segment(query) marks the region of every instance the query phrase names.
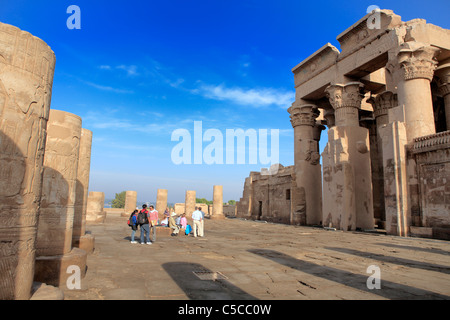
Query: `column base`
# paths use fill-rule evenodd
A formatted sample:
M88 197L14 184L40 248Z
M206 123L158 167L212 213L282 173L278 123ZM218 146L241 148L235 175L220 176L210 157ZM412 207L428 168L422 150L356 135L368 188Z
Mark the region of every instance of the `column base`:
M83 236L79 237L73 239L72 244L73 247L76 247L83 250L88 254L89 254L93 253L95 246L95 237L91 234L88 233Z
M32 295L30 299L31 300L64 300L64 294L61 289L58 288L53 286L48 285L44 283L34 282L33 284L32 291Z
M79 266L81 274L80 273L81 278L85 278L86 270L87 252L78 248L74 248L68 253L63 255L49 256L44 256L36 257L34 281L45 283L49 285L60 287L61 286L65 286L69 276L73 275L73 273L67 273L68 266Z

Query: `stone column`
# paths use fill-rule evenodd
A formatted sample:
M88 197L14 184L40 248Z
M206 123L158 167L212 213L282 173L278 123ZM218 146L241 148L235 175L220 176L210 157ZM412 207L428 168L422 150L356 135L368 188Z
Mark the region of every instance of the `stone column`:
M86 234L86 213L89 182L91 157L92 135L92 131L82 128L81 135L77 175L76 194L73 233L73 246L84 250L89 253L92 253L94 248L94 236L90 234Z
M135 191L126 191L125 200L124 212L124 216L129 217L132 212L136 209L137 203L137 192Z
M64 283L68 276L66 272L67 266L79 264L81 270L85 271L86 251L76 248L72 249L72 244L77 175L81 133L81 118L73 114L57 110L51 110L47 127L47 137L45 150L41 205L39 212L38 232L36 246L36 260L35 281L58 286Z
M328 130L328 142L323 154L323 219L325 226L331 226L343 230L372 229L374 225L373 208L372 183L371 171L369 133L368 129L359 126L359 117L358 112L363 96L361 92L363 85L358 82L351 82L346 84L335 84L326 88L326 93L335 112L336 125Z
M95 192L91 191L88 195L87 207L86 218L87 221L98 223L102 223L104 222L106 217L106 213L104 210L104 206L105 196L103 192Z
M224 219L225 217L223 213L223 186L215 185L217 186L213 186L213 200L212 213L210 216L211 219Z
M196 201L196 191L186 191L185 202L185 209L186 217L191 217L193 212L195 211Z
M35 244L37 233L38 212L40 204L46 131L50 105L55 62L55 55L49 46L40 39L11 25L0 23L0 216L0 300L26 300L30 298L35 266Z
M378 222L380 227L383 227L382 222L386 220L385 211L386 213L385 206L384 176L383 163L383 145L388 144L390 141L383 141L380 131L384 126L388 125L389 121L388 110L397 107L398 103L397 99L397 95L389 91L385 91L370 98L366 101L372 104L374 111L374 115L376 123L376 146L377 152L374 159L372 159L372 174L374 209L374 218L382 220Z
M398 62L402 72L402 78L397 85L398 89L398 101L400 106L403 106L405 114L405 122L407 138L408 143L413 142L415 138L436 133L435 126L430 81L433 79L434 71L437 65L436 56L439 52L439 49L428 45L416 42L406 42L401 45L397 56Z
M167 207L167 204L168 190L164 189L158 189L157 192L156 208L154 208L158 211L159 215L159 218L162 219L165 211Z
M318 116L319 112L316 106L311 104L301 104L294 103L288 110L294 130L295 170L292 192L291 203L291 214L290 223L296 225L318 225L322 223L322 202L320 154L319 155L318 139L320 140L320 130L315 120Z
M438 91L439 89L439 94L443 96L444 100L445 107L446 123L446 129L450 131L450 62L448 62L438 67L435 73L437 77L438 75L439 81L439 86Z

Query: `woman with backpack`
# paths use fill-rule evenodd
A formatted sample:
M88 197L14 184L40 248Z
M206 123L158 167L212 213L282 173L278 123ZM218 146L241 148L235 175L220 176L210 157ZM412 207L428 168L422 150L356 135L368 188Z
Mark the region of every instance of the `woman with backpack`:
M128 225L132 228L131 239L131 243L137 243L135 240L135 234L137 230L137 220L138 210L134 210L130 217L128 221Z

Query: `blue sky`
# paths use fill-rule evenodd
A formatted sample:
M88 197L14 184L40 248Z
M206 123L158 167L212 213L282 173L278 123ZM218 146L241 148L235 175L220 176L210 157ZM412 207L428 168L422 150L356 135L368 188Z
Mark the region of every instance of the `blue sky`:
M290 124L287 109L294 100L293 67L328 42L339 48L336 36L364 16L369 5L376 5L383 9L392 9L404 22L418 17L445 28L450 28L450 1L252 1L254 0L228 1L103 1L62 0L52 1L1 0L0 5L0 22L14 25L44 40L57 55L51 108L70 112L83 117L83 127L93 131L90 191L104 191L107 199L124 190L137 190L139 201L155 201L157 188L168 189L168 202L183 202L185 190L196 190L199 198L212 199L213 185L224 185L224 200L240 200L244 182L250 171L258 171L266 165L234 164L174 164L170 154L178 142L171 140L172 131L185 128L193 133L194 121L201 121L203 130L216 129L225 135L226 129L279 129L280 163L286 166L293 164L293 130ZM65 12L71 4L81 8L81 30L69 30L65 24L70 15Z

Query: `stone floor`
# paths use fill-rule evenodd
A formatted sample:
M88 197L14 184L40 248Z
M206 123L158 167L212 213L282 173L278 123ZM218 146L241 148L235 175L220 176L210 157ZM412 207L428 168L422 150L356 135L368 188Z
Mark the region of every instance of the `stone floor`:
M337 300L341 299L364 300L387 299L450 299L450 242L446 241L416 238L403 238L369 233L330 231L317 228L292 226L234 219L218 220L205 220L205 238L180 235L176 237L160 236L153 245L130 244L130 229L126 224L127 218L108 216L104 224L90 224L87 229L95 236L96 251L88 257L88 268L86 276L81 281L81 289L63 289L66 300L106 299L135 300L141 299L158 300L248 300ZM366 272L371 265L379 268L381 288L369 290L366 285L372 273Z

